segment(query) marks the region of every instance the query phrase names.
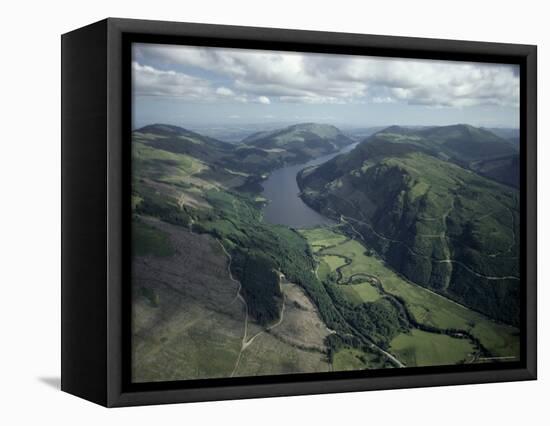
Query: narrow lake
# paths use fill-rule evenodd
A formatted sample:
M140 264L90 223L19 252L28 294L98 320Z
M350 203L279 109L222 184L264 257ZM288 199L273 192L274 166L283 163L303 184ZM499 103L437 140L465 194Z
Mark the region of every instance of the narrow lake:
M321 164L331 159L340 154L351 151L358 143L354 143L344 148L338 152L317 158L305 163L284 167L273 172L262 184L263 188L262 196L270 202L263 208L264 218L269 223L286 225L286 226L298 228L306 228L326 224L333 224L334 222L307 206L299 196L299 188L296 181L296 177L299 171L307 167Z

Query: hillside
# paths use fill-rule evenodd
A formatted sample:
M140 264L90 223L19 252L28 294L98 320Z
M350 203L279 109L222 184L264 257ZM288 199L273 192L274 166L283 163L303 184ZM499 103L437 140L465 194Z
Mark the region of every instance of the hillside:
M283 149L269 153L272 157L251 158L243 154L243 150L269 151L265 149L246 145L236 147L175 126L153 125L136 130L133 134L132 149L132 205L134 213L142 217L154 217L170 224L191 228L197 232L208 233L223 241L233 258L232 266L234 275L242 282L243 297L248 301L250 314L261 324L272 322L278 314L281 295L277 287L278 280L274 270L280 270L299 284L306 280L314 282L310 272L312 260L308 257L305 242L292 231L267 224L262 219L260 209L263 201L245 190L254 180L270 171L287 151ZM330 142L335 139L327 133L323 139ZM309 151L309 155L314 155L314 151Z
M484 172L497 167L488 165L494 160L511 159L518 156L517 148L510 141L498 136L489 130L462 124L448 126L421 128L409 128L397 126L391 126L377 133L367 140L371 142L383 141L413 145L422 148L431 154L441 159L451 161L463 167L475 171L501 183L517 187L519 182L519 171L517 167L508 169L506 174L497 171Z
M308 161L310 159L335 152L354 142L354 141L342 133L339 129L334 126L322 124L310 123L304 123L291 126L277 130L265 132L259 132L249 136L242 141L247 146L270 151L285 151L290 154L288 161L296 163Z
M500 137L506 140L510 143L517 149L519 148L520 138L520 133L519 128L485 128Z
M485 143L506 152L496 136L487 136L485 131L464 126L449 128L412 130L392 127L376 134L359 145L348 154L339 156L320 166L304 170L298 177L303 199L311 206L322 213L334 217L342 216L352 230L360 233L363 239L376 249L395 270L409 279L494 318L513 324L519 323L519 273L516 260L519 253L519 204L517 191L476 174L442 158L444 152L455 155L454 161L481 159L488 151L481 148ZM480 148L465 152L456 143L465 136L465 131L474 136L469 145Z
M179 154L183 154L192 156L202 161L207 161L214 162L225 156L230 155L233 149L231 145L177 126L161 124L152 124L139 129L133 132L133 140L144 143L154 148Z
M247 138L240 144L231 144L176 126L161 124L148 125L133 132L133 141L146 145L153 148L177 154L187 155L195 159L208 164L213 168L227 169L251 176L249 181L256 181L259 176L281 167L286 164L294 164L304 162L336 151L354 142L335 127L321 124L307 123L309 124L299 124L270 132L259 132Z
M132 205L135 220L157 220L197 234L208 234L221 243L231 259L230 268L231 276L241 283L239 295L246 304L249 317L259 329L267 329L282 320L282 308L285 298L281 293L279 272L290 282L299 286L318 312L319 317L326 326L344 336L349 336L351 331L358 327L370 331L360 333L347 343L360 347L370 347L373 338L380 346L388 347L391 337L408 328L397 306L383 301L348 309L346 302L334 302L332 293L316 278L314 261L306 240L294 229L265 222L257 198L239 190L248 176L227 167L227 159L217 155L222 151L232 153L214 142L213 152L206 157L200 150L191 151L187 138L195 139L198 146L209 148L209 141L180 131L155 134L140 130L134 133ZM152 239L158 243L164 241L160 235ZM156 296L147 296L156 303ZM332 350L330 345L321 352ZM189 154L202 155L197 158ZM162 253L171 251L158 249ZM194 258L194 253L188 255Z
M515 154L513 155L474 162L471 165L471 169L482 175L494 180L516 188L519 188L520 181L519 180L520 167L519 162L519 154Z

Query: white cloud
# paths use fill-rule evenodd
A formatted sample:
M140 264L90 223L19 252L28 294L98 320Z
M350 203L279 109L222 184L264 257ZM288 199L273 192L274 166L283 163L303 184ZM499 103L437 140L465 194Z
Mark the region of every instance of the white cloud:
M134 88L134 93L139 96L178 97L194 102L210 102L214 101L223 102L231 101L245 103L249 101L249 97L241 94L237 94L232 90L223 86L215 88L211 81L203 78L197 77L181 72L160 70L148 65L142 65L137 62L133 62L132 67L132 77Z
M237 49L142 44L135 47L135 59L144 64L154 64L165 69L183 69L199 76L208 83L213 74L229 82L229 87L220 87L214 91L215 96L229 98L235 101L269 103L274 101L293 103L316 104L361 103L365 102L382 103L396 102L410 104L449 107L462 107L481 105L517 106L519 102L519 80L517 69L507 65L352 56L260 51ZM191 85L194 77L177 72L178 77L169 74L156 76L165 91L169 92L167 85L172 84L174 96L183 91L177 87ZM198 84L194 91L186 90L189 94L201 90L202 85ZM150 91L155 91L152 80L148 87ZM157 70L160 74L170 72Z
M265 96L259 96L257 99L258 102L262 104L270 104L271 102L269 98Z
M167 96L182 96L190 98L198 98L210 94L211 90L210 84L208 81L185 74L172 71L166 71L158 70L150 66L143 66L134 61L132 68L133 68L133 79L134 91L136 95Z
M372 98L372 102L375 103L393 103L397 101L392 97L388 96L375 96L373 97Z
M224 96L230 96L234 95L234 93L231 89L224 87L220 87L216 89L216 94Z

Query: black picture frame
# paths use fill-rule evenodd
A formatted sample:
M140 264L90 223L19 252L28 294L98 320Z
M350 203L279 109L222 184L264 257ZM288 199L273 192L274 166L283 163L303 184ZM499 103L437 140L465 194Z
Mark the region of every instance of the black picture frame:
M109 18L62 36L62 384L62 390L108 407L137 405L402 388L527 380L536 380L536 282L536 210L537 46L477 42L214 25ZM132 42L149 42L292 51L338 53L409 58L438 59L518 64L520 68L521 248L522 303L521 334L521 358L520 362L469 366L465 369L446 366L360 372L324 373L133 384L129 381L129 316L130 168L131 91L130 48Z

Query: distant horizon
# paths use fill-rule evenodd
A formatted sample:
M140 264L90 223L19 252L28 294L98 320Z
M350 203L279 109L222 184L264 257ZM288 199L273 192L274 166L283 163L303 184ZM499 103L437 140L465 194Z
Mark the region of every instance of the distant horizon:
M132 48L133 128L152 123L161 123L200 128L207 126L251 126L311 122L358 128L391 125L395 123L406 126L438 126L465 123L477 127L519 128L519 69L517 65L397 58L224 48L137 43Z
M258 128L264 125L270 128L280 128L303 124L316 124L331 125L341 129L362 129L385 128L395 126L412 128L437 127L446 127L462 125L466 125L478 128L491 129L514 130L519 130L519 126L515 127L511 126L481 126L470 123L462 122L450 122L447 124L402 124L397 122L385 124L359 125L344 123L339 123L316 121L276 121L251 123L219 123L201 124L166 122L149 122L133 126L132 131L138 130L144 127L154 125L167 125L179 127L189 130L197 129L218 128L222 129L249 128L253 127Z

